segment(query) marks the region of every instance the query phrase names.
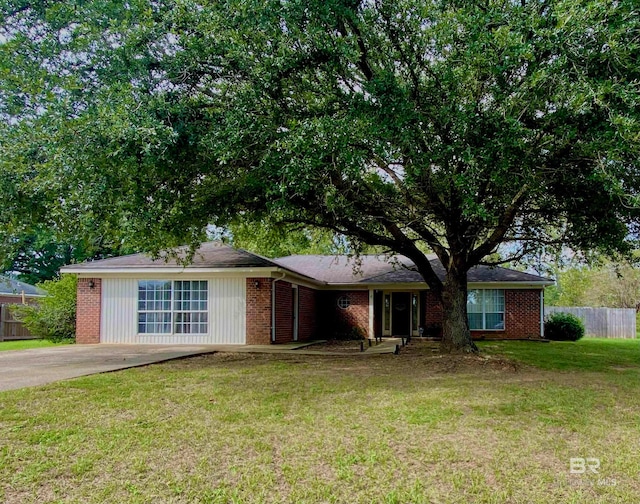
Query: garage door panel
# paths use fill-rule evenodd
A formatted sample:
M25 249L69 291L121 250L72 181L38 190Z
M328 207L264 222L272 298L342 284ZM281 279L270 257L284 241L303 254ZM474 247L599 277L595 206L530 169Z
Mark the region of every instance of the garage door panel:
M209 280L209 332L213 343L226 344L244 344L246 340L246 279L221 279Z

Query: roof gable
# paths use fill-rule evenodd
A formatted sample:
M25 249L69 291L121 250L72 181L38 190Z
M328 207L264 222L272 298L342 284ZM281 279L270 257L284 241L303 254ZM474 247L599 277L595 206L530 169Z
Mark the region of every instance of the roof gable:
M176 267L188 269L195 268L238 268L261 267L279 267L275 262L241 249L237 249L220 242L205 242L196 250L192 260L189 264L183 265L176 258L165 255L155 259L146 254L142 253L86 262L65 267L60 271L71 270L92 270L101 269L106 271L111 270L133 268L159 268ZM181 247L175 250L179 258L185 258L189 251L188 247Z

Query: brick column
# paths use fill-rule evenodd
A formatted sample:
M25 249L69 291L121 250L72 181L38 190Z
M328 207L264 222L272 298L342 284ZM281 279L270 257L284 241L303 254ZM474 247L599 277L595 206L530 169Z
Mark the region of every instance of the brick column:
M298 337L299 341L305 341L315 338L317 331L317 314L316 291L307 287L299 286L299 332Z
M246 278L246 344L267 345L271 343L271 312L272 290L272 279L268 278Z
M77 286L77 304L76 327L76 343L83 344L96 344L100 342L101 295L101 279L97 278L79 278Z
M287 343L293 341L293 322L292 305L293 301L292 292L292 287L291 283L284 281L278 281L275 285L275 294L276 298L275 305L276 312L275 313L276 337L275 343Z

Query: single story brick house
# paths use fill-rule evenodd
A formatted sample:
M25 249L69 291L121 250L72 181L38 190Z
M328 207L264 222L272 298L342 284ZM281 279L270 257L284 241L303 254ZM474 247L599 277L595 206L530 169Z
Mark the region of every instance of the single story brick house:
M404 257L361 256L358 260L344 256L291 256L272 260L217 242L206 242L199 248L190 264L185 266L174 260L152 259L142 253L63 267L61 273L78 275L77 343L230 344L271 344L331 337L337 334L354 333L367 337L382 336L439 336L443 310L420 275L411 269L412 263ZM478 266L469 271L469 320L473 338L528 339L542 337L543 296L545 287L554 282L542 277L508 269ZM444 268L434 257L431 262L437 273L444 278Z

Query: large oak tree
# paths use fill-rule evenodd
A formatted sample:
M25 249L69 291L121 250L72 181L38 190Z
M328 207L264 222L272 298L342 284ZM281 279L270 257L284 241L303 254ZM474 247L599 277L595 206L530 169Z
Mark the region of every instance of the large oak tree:
M340 232L356 242L379 246L409 257L444 306L443 345L447 350L473 351L466 315L466 273L501 247L502 258L513 259L542 245L561 244L578 249L622 250L634 236L638 205L640 15L635 0L211 0L164 0L33 2L14 0L5 4L0 35L2 177L12 180L18 195L45 184L56 200L83 212L100 211L127 239L153 251L185 240L196 241L208 224L223 225L238 213L276 216L278 220ZM444 282L436 276L423 250L433 250L447 270Z

